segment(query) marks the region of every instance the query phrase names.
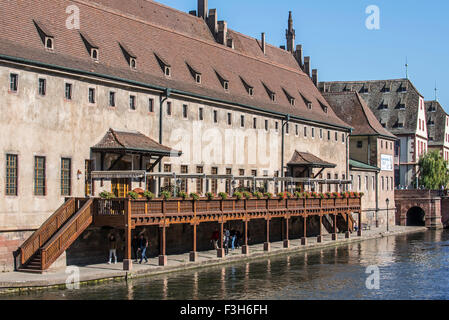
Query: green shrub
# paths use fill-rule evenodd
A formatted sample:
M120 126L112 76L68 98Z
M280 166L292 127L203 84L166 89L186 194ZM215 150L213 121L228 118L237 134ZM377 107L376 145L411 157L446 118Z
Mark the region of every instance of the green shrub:
M179 192L179 197L183 199L184 200L186 200L188 196L189 195L185 192Z
M161 195L165 201L166 200L167 200L171 198L172 196L171 192L169 191L163 191L162 190Z
M200 197L197 193L193 193L193 191L190 195L190 196L194 201L198 201L200 198Z
M224 192L220 192L219 195L220 196L222 200L226 200L228 198L228 194Z
M131 192L128 192L128 196L133 199L135 200L139 198L139 194L133 191L129 191Z
M243 195L246 199L250 199L252 196L253 195L249 192L245 191L244 193L243 191Z
M147 198L148 200L152 200L156 197L155 196L152 192L146 191L143 193L143 196Z
M260 200L263 196L264 195L260 192L256 192L252 195L255 197Z
M208 192L207 191L206 196L208 199L208 200L212 200L216 197L215 196L212 192Z
M99 196L103 199L107 199L107 200L115 198L115 195L113 193L106 191L104 191L100 193Z
M240 200L244 197L243 196L241 192L236 192L234 193L234 197L235 197L239 200Z
M301 198L302 197L302 193L298 191L295 192L295 197L297 198Z
M269 199L272 199L273 198L273 194L269 192L267 192L263 195Z

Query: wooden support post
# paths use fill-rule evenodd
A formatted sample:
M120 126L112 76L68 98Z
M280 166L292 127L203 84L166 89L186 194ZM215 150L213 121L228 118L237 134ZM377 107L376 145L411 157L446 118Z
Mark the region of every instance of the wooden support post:
M320 213L319 218L319 235L317 237L317 243L322 243L322 213Z
M289 217L286 217L285 220L285 237L283 245L285 249L290 247L289 234Z
M224 221L221 221L220 224L220 247L221 248L217 249L217 257L219 258L223 258L225 257L224 242Z
M350 238L350 224L349 213L346 213L346 214L347 230L345 234L345 238L348 239Z
M244 224L244 245L242 247L242 254L246 254L245 255L249 254L248 237L248 221L249 220L245 219Z
M125 204L125 256L123 262L123 270L126 271L131 271L132 269L131 245L131 235L132 231L131 218L132 212L131 203L129 199L126 199Z
M307 216L305 213L303 219L304 220L303 231L303 236L301 240L301 245L306 245L307 243Z
M358 236L361 237L362 235L362 215L361 210L358 214L358 221L359 219L358 223L359 221L358 226Z
M159 257L159 265L161 266L165 266L167 265L166 246L166 227L165 222L164 225L160 228L162 229L161 236L161 242L160 240L161 247L160 249L161 253Z
M264 251L265 251L269 252L271 248L270 247L270 220L268 217L266 220L266 242L264 244Z
M337 215L335 212L334 216L334 220L333 218L334 222L333 221L334 226L332 227L334 227L334 231L332 235L332 240L335 241L337 240Z
M197 261L197 225L196 221L193 225L193 249L190 253L190 261L193 262Z

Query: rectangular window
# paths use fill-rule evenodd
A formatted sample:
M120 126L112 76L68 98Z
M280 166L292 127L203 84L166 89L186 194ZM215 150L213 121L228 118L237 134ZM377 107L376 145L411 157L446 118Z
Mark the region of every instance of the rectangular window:
M115 92L112 92L112 90L109 94L109 106L111 107L115 107L116 105L115 96Z
M321 140L323 137L323 132L321 128L320 130L320 134L319 132L320 138Z
M187 105L183 105L183 118L186 119L188 118L188 107Z
M241 126L242 128L245 127L245 119L244 115L241 115Z
M37 156L35 157L34 174L34 194L37 196L45 196L46 194L46 158Z
M95 104L95 89L93 88L89 88L89 103L94 104Z
M181 191L187 193L188 193L188 179L182 179L181 182ZM186 165L181 165L181 174L188 174L188 166Z
M243 177L245 174L245 170L243 169L239 169L239 176ZM244 187L244 180L239 180L239 187L242 188Z
M279 129L279 124L276 120L275 125L275 127L276 133Z
M65 86L65 99L68 100L72 100L72 84L68 83L66 83Z
M39 90L39 95L44 96L46 95L46 79L39 78L38 83L38 88L39 86L38 92Z
M295 135L298 136L299 134L299 126L297 125L295 125Z
M150 98L149 97L148 104L148 110L150 113L154 112L154 100Z
M67 158L62 158L61 161L61 195L64 196L70 196L71 194L71 159Z
M170 188L171 186L171 178L167 177L165 178L164 179L164 187L166 188ZM170 164L164 164L164 173L170 173L172 172L172 168Z
M16 74L10 74L10 91L13 92L17 92L18 90L18 80L19 76Z
M214 123L218 123L218 112L219 111L215 110L213 112L213 119Z
M308 127L304 126L304 137L307 137L307 128Z
M7 196L17 196L18 194L18 157L17 155L7 154L6 157L6 192L5 192Z
M196 187L197 193L201 194L199 195L203 194L203 179L201 178L197 178L197 182ZM197 174L203 174L204 172L204 168L202 166L198 166L196 172L197 170Z
M130 97L130 109L132 110L136 110L136 96L132 95Z
M172 105L171 102L167 102L167 110L166 108L167 112L167 115L170 116L171 116L172 112L172 107L171 109Z
M228 194L232 193L231 192L231 180L229 179L226 180L225 188L225 192ZM226 168L226 175L232 175L232 169L230 168Z
M332 132L328 131L328 140L331 140L331 133Z
M232 117L231 113L227 113L227 121L228 125L232 125Z
M199 108L199 120L202 121L204 120L203 108Z
M315 138L315 128L312 127L311 130L311 134L312 138Z
M338 132L335 132L335 140L337 143L338 139Z
M265 130L268 131L269 130L268 121L269 120L265 120Z
M253 129L257 129L257 118L253 118Z
M286 123L286 134L289 134L289 123Z
M218 180L216 179L212 179L211 182L211 187L212 193L216 195L218 192ZM217 175L218 173L218 169L217 167L213 167L211 171L212 176L213 175Z

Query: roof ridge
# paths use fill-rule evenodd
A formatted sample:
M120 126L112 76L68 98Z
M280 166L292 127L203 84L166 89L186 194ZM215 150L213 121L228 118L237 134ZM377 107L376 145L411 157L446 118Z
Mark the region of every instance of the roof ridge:
M125 146L118 138L114 130L115 129L110 128L110 132L111 132L114 138L117 142L118 143L123 147L125 147ZM120 132L119 130L118 132Z
M114 8L108 7L104 5L94 2L87 0L72 0L72 1L104 11L115 15L154 27L165 31L174 33L181 36L215 47L219 48L222 50L226 50L235 54L245 57L270 65L274 66L299 75L303 77L309 77L299 69L294 69L284 65L276 63L267 59L263 59L250 55L244 53L220 44L216 42L203 39L186 34L173 29L169 28L156 24L135 16L129 13L124 12ZM168 7L166 8L173 9Z

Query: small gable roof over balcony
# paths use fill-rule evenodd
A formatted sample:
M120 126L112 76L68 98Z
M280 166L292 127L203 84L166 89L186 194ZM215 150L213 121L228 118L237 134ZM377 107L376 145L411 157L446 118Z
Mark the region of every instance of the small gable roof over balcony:
M319 158L312 154L305 152L300 152L296 150L292 158L288 164L288 166L301 166L311 168L334 168L337 166L336 165L323 160Z
M91 148L92 152L118 153L121 154L136 154L147 155L176 157L182 155L181 151L174 150L169 147L160 144L150 138L139 132L133 132L117 131L111 128L97 145Z

